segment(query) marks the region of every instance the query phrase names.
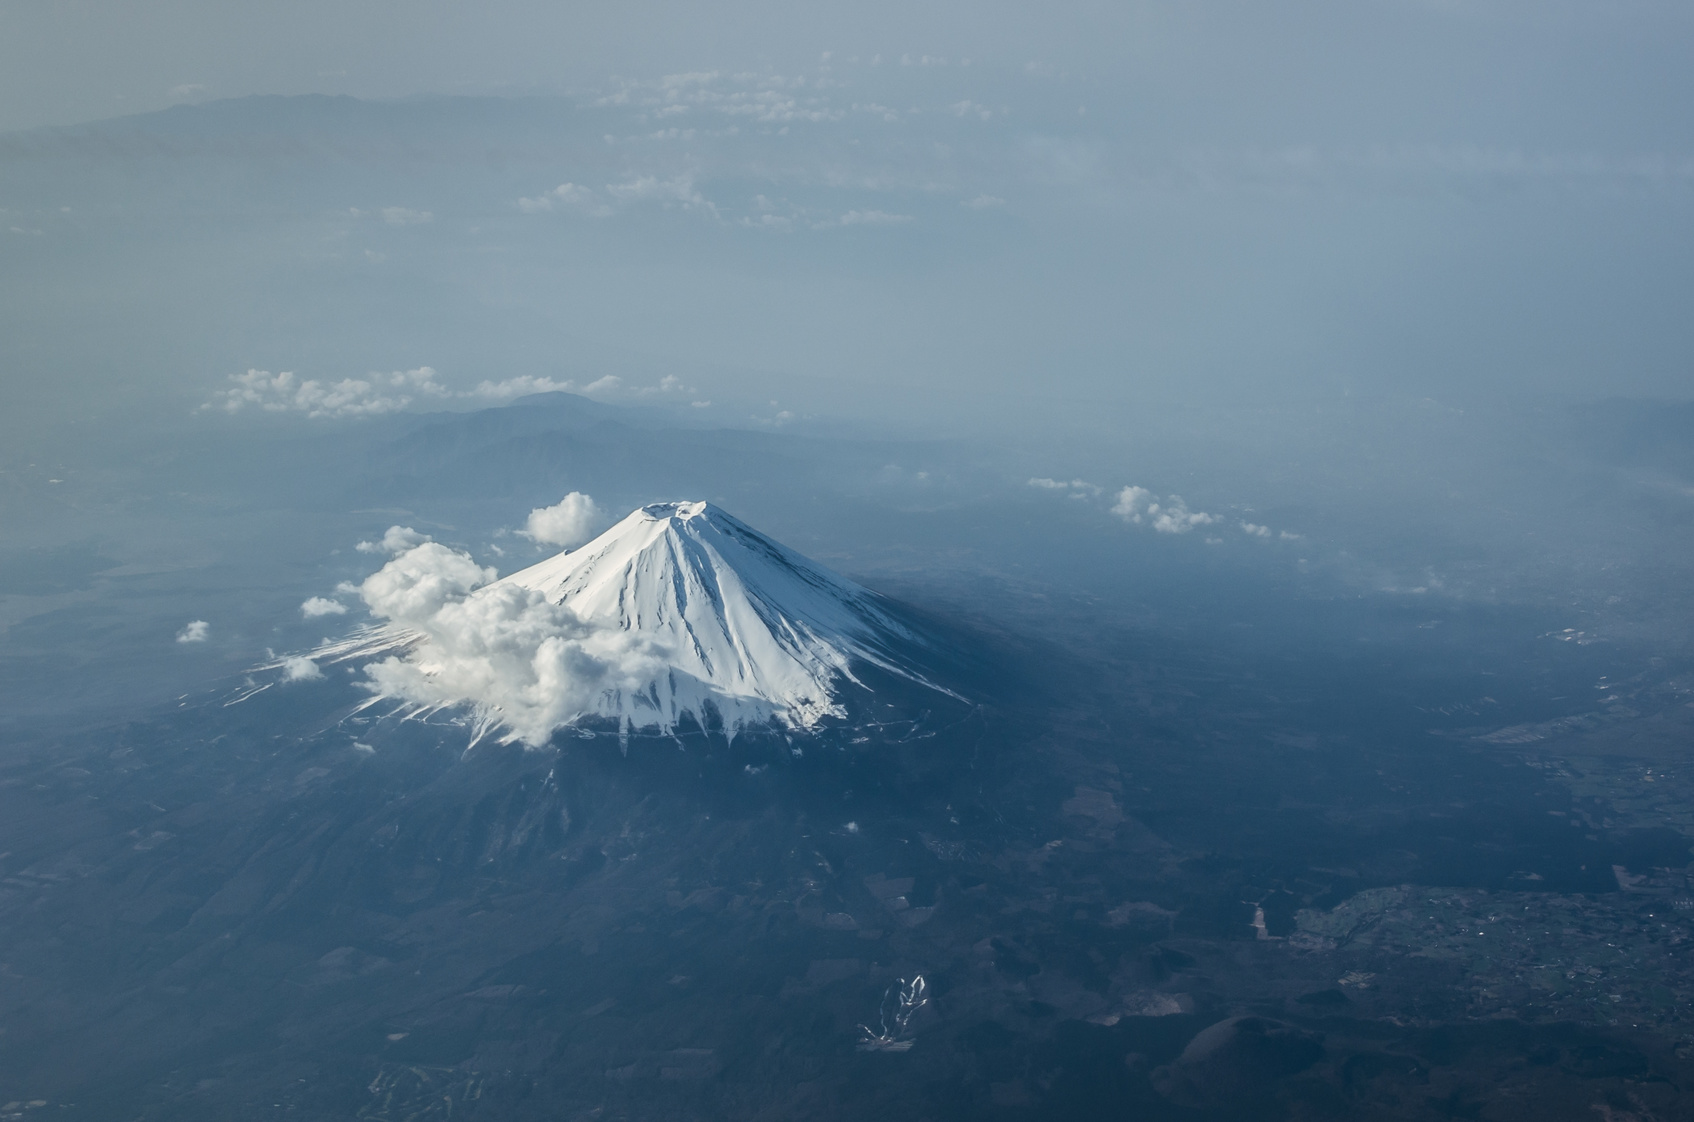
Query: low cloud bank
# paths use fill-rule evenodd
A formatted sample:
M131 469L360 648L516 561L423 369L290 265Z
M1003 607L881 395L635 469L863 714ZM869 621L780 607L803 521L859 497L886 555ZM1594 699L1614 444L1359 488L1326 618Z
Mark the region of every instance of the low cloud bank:
M401 551L360 585L357 592L375 615L421 638L407 653L366 666L367 688L378 694L427 706L467 704L510 731L512 738L535 748L546 744L552 733L590 713L605 690L639 690L667 665L658 646L627 631L594 627L533 590L495 583L496 571L479 565L467 554L427 540ZM384 540L405 541L417 532L395 526Z

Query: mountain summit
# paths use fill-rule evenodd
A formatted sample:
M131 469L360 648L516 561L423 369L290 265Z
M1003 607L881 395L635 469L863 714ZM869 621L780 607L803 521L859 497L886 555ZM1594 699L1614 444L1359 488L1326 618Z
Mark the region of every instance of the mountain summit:
M891 602L796 553L707 502L673 502L642 506L594 540L499 580L467 556L398 526L390 533L397 556L359 588L374 613L388 621L315 651L312 657L338 663L380 657L365 667L372 693L416 705L418 713L469 705L485 730L501 725L515 738L538 747L560 728L596 720L669 734L692 724L731 735L759 725L813 731L826 719L848 716L847 691L871 693L864 671L941 691L916 668L931 644L895 616Z
M774 719L787 727L810 729L825 717L845 715L838 694L842 684L862 685L852 669L856 660L922 683L904 656L921 640L887 611L882 598L767 537L709 502L668 502L640 507L587 545L552 557L495 583L533 590L593 627L636 633L651 642L665 666L639 689L612 688L602 694L595 713L641 727L673 728L686 716L704 725L713 711L727 732Z

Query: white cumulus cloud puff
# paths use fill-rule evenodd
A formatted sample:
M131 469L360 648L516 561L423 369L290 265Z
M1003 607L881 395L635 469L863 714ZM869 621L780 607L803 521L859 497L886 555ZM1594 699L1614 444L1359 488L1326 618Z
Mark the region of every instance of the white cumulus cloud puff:
M510 730L511 737L535 748L544 745L554 731L584 716L605 689L635 690L661 673L664 663L653 643L623 630L591 627L566 608L549 602L539 592L505 584L489 584L497 575L465 554L427 541L398 555L362 583L358 591L373 613L420 638L407 653L366 666L367 687L382 696L402 699L424 706L468 705Z
M188 643L203 642L208 639L209 623L203 620L195 620L187 623L183 629L177 633L176 638L177 643Z
M1173 495L1161 500L1146 488L1131 485L1122 488L1110 512L1131 524L1150 524L1155 531L1173 534L1185 533L1198 526L1209 525L1219 521L1216 516L1204 512L1190 511L1181 496Z
M360 552L371 553L385 552L391 554L399 554L410 550L423 543L430 541L429 537L411 528L395 525L388 528L382 539L375 541L362 541L356 544L355 549Z
M319 666L307 656L292 656L282 659L283 680L290 682L322 679L323 675Z
M531 510L525 527L520 533L538 543L556 545L566 548L573 548L590 540L603 519L601 510L588 495L573 490L555 505Z
M338 615L345 614L348 610L345 605L333 599L315 596L308 599L301 604L302 615L308 618L314 618L330 615Z

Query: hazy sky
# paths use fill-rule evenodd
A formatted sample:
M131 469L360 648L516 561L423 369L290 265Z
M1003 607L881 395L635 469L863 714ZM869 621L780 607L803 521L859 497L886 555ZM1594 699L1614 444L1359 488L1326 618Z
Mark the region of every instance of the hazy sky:
M896 449L847 469L823 440L810 477L742 433L721 433L720 491L773 525L846 543L875 534L835 526L831 495L868 495L885 545L908 532L889 509L1035 510L1091 528L1103 571L1136 573L1114 550L1224 547L1282 574L1307 561L1351 587L1488 596L1513 581L1669 619L1692 508L1674 455L1636 456L1643 419L1662 413L1659 454L1686 448L1685 411L1581 412L1559 406L1616 395L1688 400L1694 363L1694 66L1694 6L1623 2L1118 3L1097 5L728 5L24 3L0 1L0 133L0 565L22 540L184 574L176 588L196 596L207 556L259 556L309 523L321 537L289 545L284 612L334 586L299 575L351 534L384 529L357 471L312 475L317 440L351 465L400 410L472 409L559 386L611 403L669 407L673 424L805 434L874 431L988 437L929 461ZM505 525L575 489L613 505L694 495L701 472L666 456L595 444L603 463L531 470L520 457L427 478L457 495ZM264 459L242 445L256 420L296 450ZM262 491L293 513L251 517L249 531L229 512ZM185 600L161 641L201 614ZM1176 513L1208 520L1160 534ZM404 503L440 508L421 486Z
M519 377L652 385L669 373L701 400L757 399L770 418L790 409L940 419L977 414L1014 422L1055 410L1093 419L1165 402L1269 404L1348 397L1686 396L1694 350L1694 113L1694 8L1664 2L1159 3L1082 5L369 3L8 3L0 7L0 125L18 130L196 104L215 113L0 144L0 327L13 400L83 405L137 395L191 408L252 368L330 382L431 366L454 394ZM430 95L546 95L552 102L404 103L373 110L212 104L245 95L310 93L390 99Z
M10 2L0 6L0 128L68 123L160 108L186 100L263 93L331 92L376 97L440 94L568 93L606 79L714 68L793 71L826 51L892 62L904 55L1045 68L1167 130L1209 143L1469 143L1551 151L1687 155L1690 9L1668 0L1346 0L1282 3L907 3L799 4L770 2L563 4L516 0L476 4L388 0L278 5L176 2Z

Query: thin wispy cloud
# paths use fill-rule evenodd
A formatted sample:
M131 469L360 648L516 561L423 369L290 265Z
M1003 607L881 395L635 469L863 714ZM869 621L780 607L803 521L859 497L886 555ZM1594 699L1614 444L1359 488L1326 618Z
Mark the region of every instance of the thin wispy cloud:
M1075 499L1084 499L1095 498L1103 493L1103 488L1081 479L1075 479L1067 481L1039 477L1028 480L1028 486L1041 490L1059 492Z
M618 375L606 375L581 384L576 381L526 375L498 381L484 380L466 392L449 389L432 367L332 381L302 378L292 372L273 373L255 369L229 377L230 387L217 391L198 411L236 414L248 411L301 414L309 418L359 418L402 412L420 405L460 403L498 403L533 394L566 392L608 400L635 400L692 397L698 391L671 374L650 385L629 385Z
M565 182L548 191L533 197L524 197L517 200L518 207L526 213L538 213L561 209L573 209L598 217L607 216L614 212L610 206L605 205L592 189L570 182Z
M833 219L814 224L817 229L860 226L875 227L900 226L915 222L914 216L873 209L869 210L850 210Z
M389 225L402 226L427 224L434 220L433 212L398 206L383 207L379 212L383 221Z

